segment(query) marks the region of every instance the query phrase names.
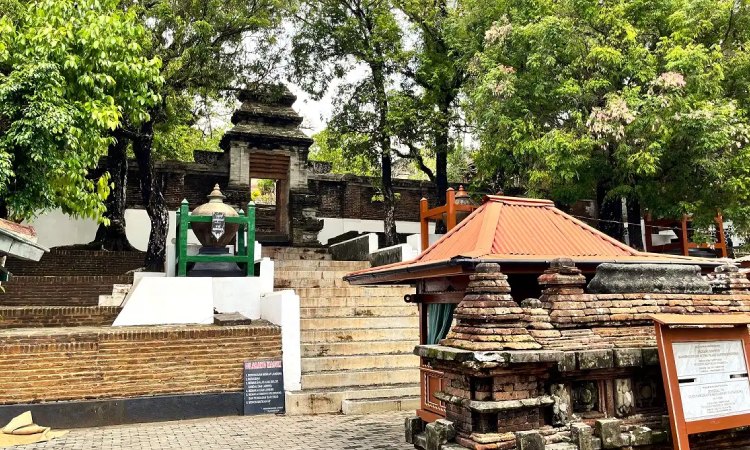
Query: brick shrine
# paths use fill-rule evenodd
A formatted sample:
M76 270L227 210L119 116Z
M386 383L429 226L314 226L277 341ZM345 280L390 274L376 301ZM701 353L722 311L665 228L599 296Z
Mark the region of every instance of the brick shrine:
M413 261L351 273L344 278L355 284L416 284L417 294L406 299L420 307L420 344L414 352L422 358L422 404L416 416L406 421L406 440L422 450L508 450L671 449L665 400L651 314L667 313L678 314L745 313L750 311L750 281L736 268L717 260L642 253L617 242L558 210L548 201L489 196L483 205ZM693 449L750 448L750 432L743 429L692 436ZM446 332L438 342L430 342L433 306L456 305Z
M477 450L504 449L533 450L646 449L670 449L668 422L653 326L648 314L661 313L696 314L749 312L750 308L750 281L733 266L721 266L706 282L697 266L677 266L681 283L661 287L661 292L592 293L586 289L586 279L570 260L557 260L537 279L543 291L539 299L526 299L517 304L510 296L510 285L497 264L479 264L455 313L455 324L446 338L437 346L419 346L415 352L432 363L432 367L444 373L445 386L436 396L446 404L446 418L427 424L418 417L407 420L406 439L417 448L428 450L467 448ZM691 449L741 448L750 445L750 429L708 433L691 437ZM693 272L694 282L686 285L685 271ZM610 272L618 266L606 266L605 270Z

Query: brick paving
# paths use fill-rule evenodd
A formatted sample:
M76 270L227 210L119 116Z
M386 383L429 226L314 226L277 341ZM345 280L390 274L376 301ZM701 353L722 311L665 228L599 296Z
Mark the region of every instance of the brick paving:
M257 449L304 450L413 450L414 446L404 443L404 419L414 412L396 412L383 414L360 416L328 415L312 416L276 416L230 417L119 426L72 430L68 435L50 442L24 446L10 447L19 450L46 449L96 450L181 450L232 449L253 450Z

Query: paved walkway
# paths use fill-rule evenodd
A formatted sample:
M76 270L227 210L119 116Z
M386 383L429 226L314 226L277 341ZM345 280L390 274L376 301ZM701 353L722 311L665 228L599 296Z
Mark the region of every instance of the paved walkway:
M287 417L281 416L229 417L183 421L118 426L72 430L67 436L45 443L14 447L19 450L44 449L97 450L182 450L235 449L240 450L273 449L296 450L371 450L375 449L392 450L414 450L414 446L404 443L404 419L414 412L399 412L385 414L361 416L332 415Z

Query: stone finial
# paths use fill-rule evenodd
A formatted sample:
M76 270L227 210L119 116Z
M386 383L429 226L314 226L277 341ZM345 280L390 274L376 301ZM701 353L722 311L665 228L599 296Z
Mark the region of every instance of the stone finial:
M543 293L548 295L561 293L574 294L582 293L586 283L586 279L575 265L572 259L568 258L559 258L552 261L549 268L542 275L538 277L538 282L543 289Z
M570 271L575 269L575 265L574 261L570 258L558 258L551 261L550 266L550 270L558 272L563 271Z
M726 264L715 268L715 274L709 276L714 289L717 293L730 294L747 294L750 290L750 281L747 276L748 273L740 272L738 267L732 264Z
M440 344L468 350L488 351L538 349L542 347L527 331L524 311L511 297L509 284L499 265L494 263L482 263L477 266L475 273L471 276L464 298L453 313L457 323Z
M731 264L725 264L715 268L715 272L718 273L734 273L739 272L739 270L738 266Z

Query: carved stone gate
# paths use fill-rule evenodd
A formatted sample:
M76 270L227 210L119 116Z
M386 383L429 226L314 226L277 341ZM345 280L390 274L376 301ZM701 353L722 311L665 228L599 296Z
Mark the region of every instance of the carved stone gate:
M275 180L275 205L258 205L258 227L257 240L266 244L291 244L297 246L318 245L317 236L323 225L321 220L317 219L318 198L309 191L307 172L308 153L313 141L299 129L303 119L291 108L297 98L284 86L265 86L258 89L240 91L238 97L242 103L232 117L233 128L228 131L222 139L221 146L229 155L229 184L227 191L231 197L249 197L254 180Z

